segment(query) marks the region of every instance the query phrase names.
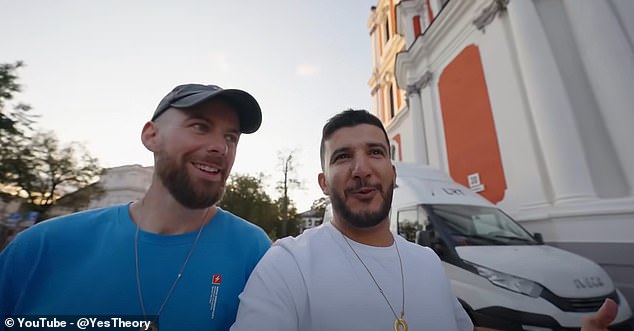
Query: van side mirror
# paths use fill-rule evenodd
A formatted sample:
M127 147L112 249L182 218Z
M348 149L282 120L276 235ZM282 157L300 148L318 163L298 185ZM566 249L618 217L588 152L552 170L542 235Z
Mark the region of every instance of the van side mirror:
M536 231L533 236L536 241L540 244L544 244L543 237L541 233L537 233Z
M420 230L416 232L416 243L422 246L432 247L432 238L431 231L425 230Z

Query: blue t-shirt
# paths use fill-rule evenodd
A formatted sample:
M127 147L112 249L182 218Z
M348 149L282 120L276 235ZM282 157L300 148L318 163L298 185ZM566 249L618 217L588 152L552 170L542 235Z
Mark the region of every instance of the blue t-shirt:
M0 317L12 315L142 315L138 292L135 268L134 239L136 227L129 215L128 204L82 212L42 222L19 234L0 255ZM260 228L218 207L216 214L204 228L183 274L160 315L160 330L228 330L235 319L240 294L251 272L270 245L270 240ZM140 230L139 236L139 258L140 282L147 315L156 315L184 262L198 231L179 235L158 235ZM4 323L0 323L0 330L4 330Z

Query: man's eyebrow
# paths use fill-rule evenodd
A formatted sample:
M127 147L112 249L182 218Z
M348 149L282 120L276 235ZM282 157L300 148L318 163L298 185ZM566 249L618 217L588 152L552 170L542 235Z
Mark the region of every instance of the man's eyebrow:
M367 147L371 148L375 148L378 147L384 151L385 152L389 151L388 150L387 146L381 143L366 143Z
M191 112L191 113L187 115L187 117L185 121L192 120L201 120L206 122L211 125L213 125L214 121L208 116L206 116L204 112ZM239 126L238 128L233 128L227 131L229 133L240 135L241 134Z
M195 112L195 111L188 114L187 115L187 120L192 120L190 119L199 120L203 120L207 122L211 122L211 121L208 117L201 113L199 112Z
M331 155L331 160L332 158L332 157L338 154L343 152L347 152L351 150L351 147L347 146L343 146L345 147L341 147L334 150Z
M366 147L369 148L378 148L382 150L382 151L387 153L388 149L384 144L376 142L368 142L370 143L366 143ZM349 146L344 146L334 150L331 155L331 158L336 155L343 152L348 152L353 148Z

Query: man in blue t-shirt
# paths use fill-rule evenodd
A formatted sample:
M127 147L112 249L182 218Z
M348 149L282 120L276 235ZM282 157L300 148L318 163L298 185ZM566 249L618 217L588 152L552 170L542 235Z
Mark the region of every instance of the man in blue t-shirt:
M159 324L161 330L227 330L234 321L238 304L238 298L252 270L270 245L268 237L260 228L216 206L222 195L233 164L240 135L256 132L261 123L261 110L256 100L245 91L221 88L213 85L187 84L175 88L161 100L150 121L143 126L141 138L144 146L154 154L155 169L151 185L142 199L128 204L77 213L42 222L19 234L0 254L0 330L5 330L5 319L19 315L42 316L48 315L101 316L104 322L115 323L108 317L123 317L135 315L152 324L141 324L142 329L152 329Z

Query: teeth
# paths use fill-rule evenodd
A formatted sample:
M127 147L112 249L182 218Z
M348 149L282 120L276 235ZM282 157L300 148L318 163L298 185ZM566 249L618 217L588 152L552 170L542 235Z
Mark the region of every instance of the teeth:
M215 173L219 172L219 169L217 168L212 167L205 165L200 164L196 164L196 167L201 170L206 172Z

